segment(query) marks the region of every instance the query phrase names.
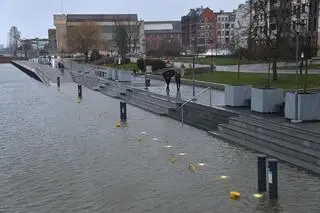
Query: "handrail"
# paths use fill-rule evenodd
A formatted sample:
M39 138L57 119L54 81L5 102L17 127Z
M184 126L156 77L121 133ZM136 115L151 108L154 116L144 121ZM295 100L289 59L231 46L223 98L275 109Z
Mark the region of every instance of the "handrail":
M181 105L181 122L183 127L184 121L184 116L183 109L185 105L194 100L198 97L202 95L204 93L209 90L210 92L210 106L212 106L212 98L211 91L211 87L209 87L205 89L200 92L193 97L186 101Z

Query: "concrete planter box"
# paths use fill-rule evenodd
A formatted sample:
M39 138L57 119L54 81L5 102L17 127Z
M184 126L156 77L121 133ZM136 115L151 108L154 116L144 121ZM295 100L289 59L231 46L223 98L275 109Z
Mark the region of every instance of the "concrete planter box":
M118 70L117 69L113 69L112 72L112 80L118 80Z
M303 121L305 121L320 120L320 93L309 93L307 94L298 94L298 120ZM285 118L293 120L295 119L296 107L295 103L296 97L295 93L289 92L287 92L285 98Z
M118 71L118 80L121 82L131 82L131 80L132 72L126 71Z
M228 106L235 106L233 107L240 106L249 106L249 101L247 101L251 99L251 86L241 85L226 85L225 88L225 105Z
M106 76L105 77L110 80L112 79L112 70L110 69L109 68L106 72Z
M259 112L264 113L269 113L278 112L279 110L279 105L283 104L284 100L284 93L282 89L274 88L252 88L251 93L251 111Z

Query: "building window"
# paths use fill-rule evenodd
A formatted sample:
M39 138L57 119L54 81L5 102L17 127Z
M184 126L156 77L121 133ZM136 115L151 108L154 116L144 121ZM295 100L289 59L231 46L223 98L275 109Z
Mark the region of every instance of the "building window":
M230 41L229 37L228 39L227 37L225 40L226 43L229 43Z
M234 24L231 24L231 28L234 28Z
M217 31L217 35L220 36L221 36L221 31Z
M225 24L225 29L229 29L229 24Z
M221 29L221 23L218 23L217 26L218 29Z
M225 31L225 35L228 36L229 36L230 32L229 34L229 31Z

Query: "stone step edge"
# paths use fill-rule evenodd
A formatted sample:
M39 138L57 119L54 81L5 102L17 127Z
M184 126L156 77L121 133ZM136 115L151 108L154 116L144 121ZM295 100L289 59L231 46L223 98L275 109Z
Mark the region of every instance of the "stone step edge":
M232 143L248 149L250 150L254 150L256 152L260 154L262 153L275 158L290 165L309 171L315 174L320 175L320 167L316 166L316 165L299 160L298 159L287 156L272 150L258 146L250 142L240 139L234 137L220 132L217 134L214 132L209 131L208 134L216 138L219 138L226 142Z
M271 129L264 128L264 131L262 132L258 131L257 129L262 127L255 125L251 124L253 123L248 124L241 121L229 119L228 125L233 126L241 128L247 130L245 131L257 132L264 135L268 136L268 137L283 141L292 141L295 145L303 147L304 148L313 149L315 148L311 148L309 144L311 143L317 146L319 145L319 149L318 147L317 150L320 150L320 144L312 141L302 140L294 136L289 134L285 134L275 131ZM245 127L241 126L244 125L249 125ZM268 132L268 133L266 132L267 130Z

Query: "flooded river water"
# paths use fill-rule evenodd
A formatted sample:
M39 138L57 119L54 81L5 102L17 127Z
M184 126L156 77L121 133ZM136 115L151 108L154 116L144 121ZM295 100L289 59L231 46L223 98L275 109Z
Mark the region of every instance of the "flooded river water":
M279 164L279 201L271 202L266 199L256 199L253 195L257 189L256 164L256 154L244 149L208 136L206 132L187 126L181 127L180 123L165 117L157 116L128 105L128 123L119 128L115 126L119 119L119 100L110 98L84 88L82 102L78 103L76 97L76 85L71 83L61 85L60 92L55 86L47 87L29 77L11 65L0 65L0 208L0 212L43 213L106 213L141 213L145 212L164 213L237 213L251 212L316 213L320 208L320 179L316 177L285 164ZM236 201L229 199L229 191L239 191L242 196ZM199 165L195 173L190 172L188 164ZM227 175L225 179L220 178Z

